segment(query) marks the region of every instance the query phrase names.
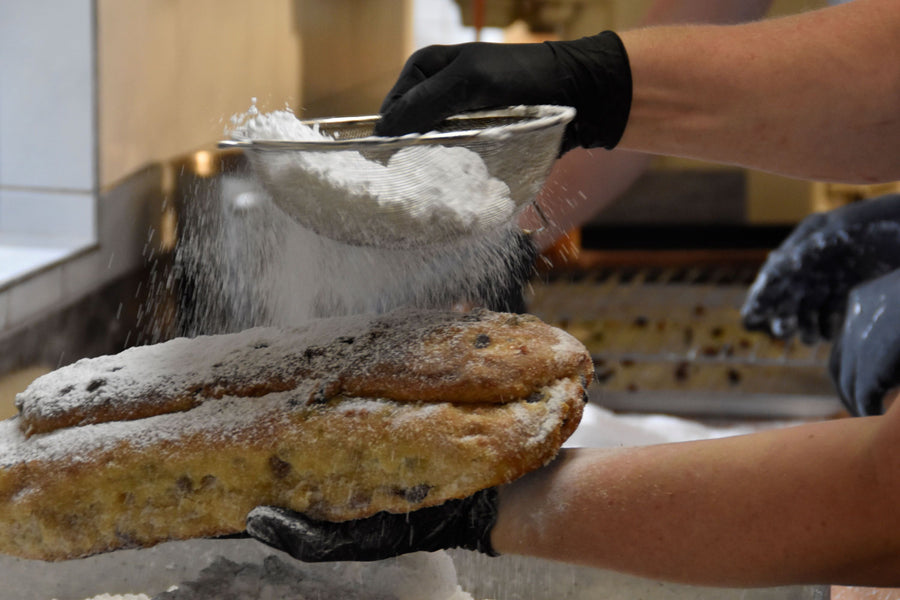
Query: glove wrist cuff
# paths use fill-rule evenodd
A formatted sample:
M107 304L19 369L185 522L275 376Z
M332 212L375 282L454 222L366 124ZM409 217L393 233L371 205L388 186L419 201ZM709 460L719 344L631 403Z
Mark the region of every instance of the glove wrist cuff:
M465 540L460 546L466 549L478 551L494 558L500 554L493 548L491 541L491 533L497 519L498 491L494 488L488 488L471 497L472 506L466 512L467 518Z
M547 42L555 51L571 87L568 93L577 112L573 125L573 131L578 144L586 148L601 147L612 149L618 144L626 128L632 103L633 85L630 65L625 47L619 36L614 31L604 31L596 35L571 41L557 42Z

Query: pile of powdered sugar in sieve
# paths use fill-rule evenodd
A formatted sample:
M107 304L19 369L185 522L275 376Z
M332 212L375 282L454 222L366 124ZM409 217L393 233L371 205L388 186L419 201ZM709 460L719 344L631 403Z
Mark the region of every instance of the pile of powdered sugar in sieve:
M410 145L383 155L386 160L381 162L358 150L307 150L271 151L249 150L248 154L258 177L276 204L292 218L313 231L342 242L383 247L415 247L491 231L514 218L516 206L505 183L491 175L478 153L461 146L433 145ZM289 109L260 114L254 105L246 114L233 117L230 135L235 138L265 141L329 142L336 138L298 120Z

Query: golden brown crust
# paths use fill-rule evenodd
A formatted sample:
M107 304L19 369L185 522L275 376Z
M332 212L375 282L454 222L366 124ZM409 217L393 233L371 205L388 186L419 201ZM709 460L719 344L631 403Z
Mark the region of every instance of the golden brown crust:
M76 363L42 378L41 384L19 395L20 424L26 436L84 424L135 419L191 409L207 399L229 396L258 397L272 392L294 390L302 381L310 391L308 401L320 402L336 396L377 397L406 401L501 402L528 397L534 390L558 378L591 372L590 358L573 338L532 316L476 311L467 314L426 311L398 311L347 330L351 335L334 335L325 343L309 343L310 333L307 328L291 331L268 329L216 337L217 353L209 350L210 338L182 339L155 346L152 356L147 347L135 348L105 360L103 365L96 359ZM184 383L160 377L157 383L147 381L145 363L153 360L157 351L166 351L169 372L188 369ZM202 356L209 368L195 365Z
M414 401L409 389L402 400L350 397L339 394L310 403L312 385L245 398L226 395L204 401L187 411L61 429L25 438L16 419L0 423L0 552L44 560L62 560L123 548L147 546L168 540L215 536L243 531L245 515L256 505L280 505L326 520L362 518L383 510L401 512L431 506L515 479L551 460L580 420L591 370L583 347L566 340L535 319L524 319L529 334L554 347L518 353L520 339L506 332L524 325L510 322L512 315L481 314L472 326L458 314L429 329L419 346L438 356L413 362L441 363L440 367L419 368L415 383L431 379L423 394L428 401ZM441 401L460 389L455 381L441 380L456 368L466 372L486 402L461 390L465 403ZM490 335L493 352L468 351L472 335ZM491 393L494 377L505 395L515 392L519 400L497 399ZM383 379L401 374L399 369L372 374ZM527 389L516 383L517 376L533 383Z

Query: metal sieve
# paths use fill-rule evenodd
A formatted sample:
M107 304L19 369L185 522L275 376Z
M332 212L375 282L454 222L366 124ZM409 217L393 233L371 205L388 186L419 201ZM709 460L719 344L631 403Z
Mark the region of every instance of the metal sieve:
M372 135L378 116L317 119L300 121L328 135L331 139L310 141L237 139L219 142L219 148L239 148L247 154L254 172L275 203L299 224L323 236L352 245L405 248L453 242L463 238L485 234L513 221L522 208L533 202L558 155L565 126L574 117L575 109L559 106L521 106L467 113L446 119L434 132L387 138ZM332 160L321 153L342 153L348 160L344 162L335 154ZM427 147L440 148L444 154L427 151Z

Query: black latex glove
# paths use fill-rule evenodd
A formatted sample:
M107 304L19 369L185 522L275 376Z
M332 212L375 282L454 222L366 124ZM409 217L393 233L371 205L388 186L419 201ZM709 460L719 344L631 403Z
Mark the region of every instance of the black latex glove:
M858 286L850 292L844 324L832 347L829 370L846 407L853 415L873 415L883 413L883 398L888 391L900 384L900 269Z
M630 108L632 93L631 73L624 45L615 33L607 31L594 36L568 41L521 44L495 44L478 42L446 46L430 46L419 50L409 58L392 90L388 93L380 110L381 118L375 128L375 135L393 136L433 130L438 123L447 117L467 111L515 105L535 105L542 104L572 106L578 113L567 128L563 143L564 151L576 146L613 148L624 132Z
M799 333L803 341L811 343L823 338L832 339L841 323L849 290L860 283L880 276L900 267L900 195L895 194L851 204L832 211L808 216L778 248L770 254L749 293L742 310L744 325L750 330L764 330L778 338L787 338Z
M308 562L347 561L375 561L417 551L434 551L451 548L462 548L479 551L492 556L497 556L490 543L490 534L497 517L497 491L489 488L465 499L449 501L439 506L417 510L406 514L380 513L365 519L337 523L313 520L293 511L274 507L256 507L247 517L246 527L250 536L297 559Z

